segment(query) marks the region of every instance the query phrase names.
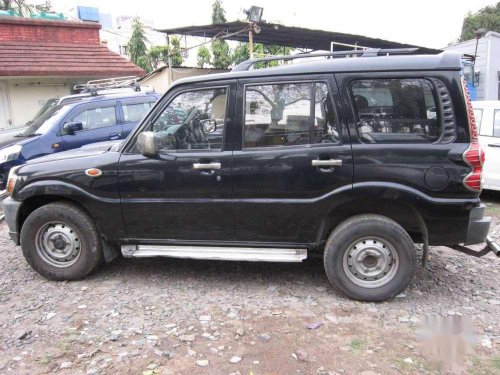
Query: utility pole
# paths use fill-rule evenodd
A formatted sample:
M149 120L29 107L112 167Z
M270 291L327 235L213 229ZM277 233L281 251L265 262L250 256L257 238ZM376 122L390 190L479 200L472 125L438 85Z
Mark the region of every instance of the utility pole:
M254 58L253 49L253 24L251 24L251 27L249 31L249 55L250 59L252 59Z

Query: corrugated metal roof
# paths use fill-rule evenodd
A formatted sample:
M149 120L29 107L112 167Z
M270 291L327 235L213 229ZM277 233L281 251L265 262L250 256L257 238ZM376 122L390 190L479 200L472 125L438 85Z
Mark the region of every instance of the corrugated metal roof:
M350 44L373 48L404 48L417 47L422 48L422 52L428 53L433 52L437 52L437 50L375 38L358 35L327 31L287 26L269 23L262 23L258 25L261 29L260 33L254 33L254 42L275 45L297 48L305 48L315 50L324 50L329 51L331 42ZM186 35L211 38L221 33L226 34L234 33L248 26L248 23L237 21L223 24L214 24L199 26L191 26L156 30L169 34ZM248 33L243 33L232 36L227 39L243 42L248 42ZM346 47L336 47L335 50L346 49Z

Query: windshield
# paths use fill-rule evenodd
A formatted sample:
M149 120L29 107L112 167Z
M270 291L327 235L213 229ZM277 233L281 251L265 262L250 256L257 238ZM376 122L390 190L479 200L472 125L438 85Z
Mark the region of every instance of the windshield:
M53 98L48 100L45 103L30 121L27 123L28 125L33 123L50 108L57 104L57 102L60 100L57 98Z
M35 135L41 135L46 133L52 127L53 123L59 120L67 111L63 110L66 107L64 106L57 105L50 108L43 114L38 118L22 133L18 136L25 136L27 137Z

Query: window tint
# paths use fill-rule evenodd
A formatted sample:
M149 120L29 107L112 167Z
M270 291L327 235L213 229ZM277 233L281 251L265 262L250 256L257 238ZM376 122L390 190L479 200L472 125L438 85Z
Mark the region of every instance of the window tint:
M481 109L475 109L473 110L474 112L475 120L478 130L480 134L480 135L484 135L481 131L481 126L483 110Z
M355 81L351 87L351 92L357 117L357 128L361 140L367 143L423 143L436 141L440 135L440 127L437 114L436 104L431 83L423 79L375 79L373 80L363 80Z
M493 131L493 136L496 137L500 137L500 109L499 111L498 109L494 111Z
M86 110L75 116L69 121L73 122L81 122L84 130L87 130L99 128L116 125L116 118L115 107L108 107L98 108Z
M244 144L245 148L298 145L316 143L338 143L339 139L334 112L326 83L286 83L284 84L252 85L246 87L245 101Z
M169 104L152 124L151 130L157 134L161 150L204 149L221 149L223 140L227 100L227 88L216 88L185 92L180 94Z
M124 122L139 122L144 116L151 107L151 102L144 102L146 103L123 104L122 105L124 117Z

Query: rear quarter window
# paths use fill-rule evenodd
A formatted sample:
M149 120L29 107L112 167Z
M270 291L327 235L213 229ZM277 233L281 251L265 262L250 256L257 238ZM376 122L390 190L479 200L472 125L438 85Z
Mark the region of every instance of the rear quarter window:
M437 141L441 134L441 127L437 110L437 104L432 83L425 79L366 79L353 81L350 88L356 116L358 134L361 140L366 143L431 143Z

